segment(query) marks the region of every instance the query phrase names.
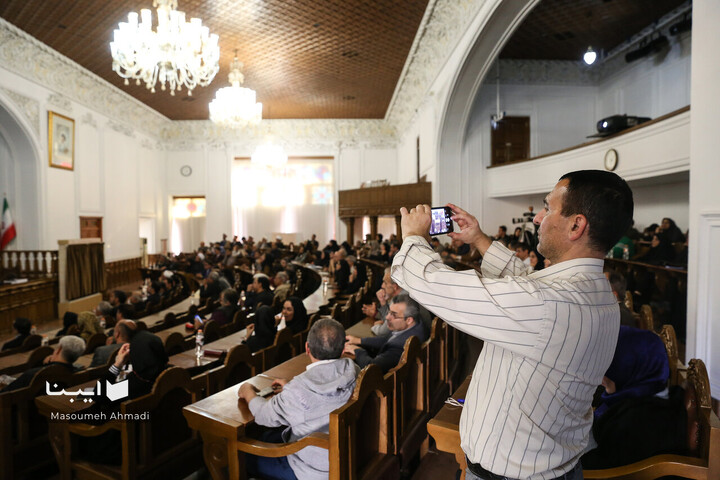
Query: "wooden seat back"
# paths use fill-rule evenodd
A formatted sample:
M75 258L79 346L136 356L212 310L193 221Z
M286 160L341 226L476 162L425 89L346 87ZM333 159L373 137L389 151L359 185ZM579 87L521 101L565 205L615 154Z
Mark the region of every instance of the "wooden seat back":
M209 320L203 325L204 343L206 344L220 339L221 337L220 325L214 320Z
M677 337L673 325L664 325L660 333L660 337L662 338L668 357L670 371L669 382L670 385L677 385L681 383L681 373L686 372L686 368L680 360L679 357Z
M259 360L257 356L253 356L246 344L233 346L228 352L223 365L208 371L205 376L206 386L206 395L211 395L231 386L239 383L260 373L258 366Z
M177 332L172 332L165 340L165 349L168 357L185 351L185 346L184 337L181 333Z
M41 346L42 342L42 336L37 334L33 334L25 338L19 351L28 351L36 348Z
M401 455L401 451L405 453L417 451L407 447L406 442L410 441L414 430L426 417L425 395L424 390L425 383L424 372L424 365L420 356L420 343L417 337L413 336L406 340L403 353L398 365L385 374L385 379L393 385L393 442L396 455ZM425 432L420 434L424 438Z
M425 402L431 415L437 413L443 405L445 400L449 395L449 390L445 376L444 359L444 347L447 325L440 318L435 317L432 322L429 339L422 345L422 355L426 366L425 385Z
M329 433L313 433L293 443L275 444L258 441L251 438L241 438L238 443L238 450L260 456L286 456L308 446L320 447L328 450L330 480L389 479L400 478L398 459L392 454L393 450L391 431L392 403L392 387L383 377L381 370L377 365L369 365L360 372L353 394L346 404L329 414Z
M632 464L614 468L594 470L583 470L584 479L652 479L668 476L675 476L698 480L714 480L720 478L720 420L712 410L709 380L704 363L699 359L694 359L689 362L687 375L686 396L687 401L689 450L694 451L697 456L669 454L657 455Z
M125 402L120 405L120 413L127 419L147 412L152 421L115 420L99 426L93 426L80 423L62 423L56 426L62 430L62 434L54 435L52 439L63 478L119 478L125 480L141 478L183 478L202 465L201 444L196 433L189 428L182 414L183 407L201 399L204 384L199 380L192 380L185 369L174 367L161 372L149 394ZM84 460L73 458L69 433L92 437L110 429L118 430L121 436L122 462L118 469Z
M36 373L27 387L0 394L0 446L0 479L4 480L28 476L36 469L53 463L52 453L48 441L48 424L46 419L39 414L33 399L46 393L46 382L50 382L54 391L74 385L72 372L59 365L49 365Z
M630 290L626 290L625 294L624 303L627 309L631 311L632 312L634 312L634 305L632 292Z
M297 354L293 340L293 334L287 327L277 332L273 344L256 352L255 356L260 358L259 363L263 372L275 366L288 360Z
M99 332L92 335L87 342L86 347L84 354L92 354L97 348L106 344L107 337L103 332Z
M638 328L647 330L654 331L654 323L653 312L651 306L646 304L641 306L640 310L640 314L638 320Z

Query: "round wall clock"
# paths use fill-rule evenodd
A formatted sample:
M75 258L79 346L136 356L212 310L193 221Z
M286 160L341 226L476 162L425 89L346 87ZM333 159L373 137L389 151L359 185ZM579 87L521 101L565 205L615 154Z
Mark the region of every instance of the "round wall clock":
M604 160L604 165L606 170L610 171L614 171L617 166L619 157L618 152L614 149L610 149L605 153Z
M181 175L187 177L191 175L192 173L192 169L189 165L185 165L181 167L180 171Z

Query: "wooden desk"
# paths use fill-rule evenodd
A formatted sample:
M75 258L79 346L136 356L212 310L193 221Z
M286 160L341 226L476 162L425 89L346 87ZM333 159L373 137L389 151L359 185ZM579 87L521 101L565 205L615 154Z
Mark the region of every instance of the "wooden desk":
M427 427L428 433L435 439L438 450L454 454L459 467L462 471L461 480L465 478L466 461L465 454L462 450L460 444L459 421L463 408L445 404L434 418L427 422ZM471 377L469 375L452 396L452 398L458 399L460 398L464 399L468 389Z
M164 342L171 334L177 332L182 334L185 338L196 335L194 329L187 329L184 324L177 325L173 327L155 332L153 333L156 335Z
M191 296L157 313L136 319L145 322L148 327L153 325L158 322L163 321L166 314L169 313L173 313L178 316L187 312L189 308L192 304L193 298Z
M237 440L245 435L245 429L254 419L245 401L239 398L237 394L239 386L235 385L191 405L184 407L183 412L190 427L199 431L202 437L205 462L214 480L227 479L245 479L244 458L240 457L237 446ZM259 389L267 387L277 378L290 379L305 370L310 361L306 353L295 357L247 381Z
M0 357L0 374L6 374L10 375L14 373L19 373L30 367L26 365L33 351L28 351Z
M375 319L370 317L365 317L364 319L357 323L352 326L346 330L346 334L355 336L361 338L374 337L375 335L370 328L374 325Z

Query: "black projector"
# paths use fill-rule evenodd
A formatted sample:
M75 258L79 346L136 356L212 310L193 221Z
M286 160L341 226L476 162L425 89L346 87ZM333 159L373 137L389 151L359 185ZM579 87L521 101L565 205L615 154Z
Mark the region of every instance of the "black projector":
M646 122L652 120L648 117L629 116L625 114L626 115L615 115L602 119L597 122L597 134L591 135L587 138L594 137L605 137Z

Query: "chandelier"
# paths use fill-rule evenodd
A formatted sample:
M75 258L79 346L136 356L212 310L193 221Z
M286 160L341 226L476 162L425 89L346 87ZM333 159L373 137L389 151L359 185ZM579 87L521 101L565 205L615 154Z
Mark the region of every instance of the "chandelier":
M269 143L263 145L259 145L255 150L251 156L251 163L269 167L280 167L286 164L288 160L288 156L285 152L282 146L273 144L269 142Z
M151 92L155 94L155 85L159 80L162 90L166 90L166 82L172 95L184 85L188 90L188 95L192 95L192 90L198 85L203 87L209 85L219 70L219 55L218 36L214 34L210 35L208 27L202 26L202 20L193 17L189 22L185 22L185 13L177 10L177 0L153 0L153 7L157 7L157 31L152 31L152 15L150 9L141 9L139 24L137 12L128 13L128 22L120 22L110 45L113 62L112 69L125 80L125 85L129 85L129 79L135 79L138 86L142 81Z
M243 65L238 59L236 50L228 78L231 86L222 88L217 91L215 99L209 104L210 119L214 122L223 125L234 127L241 127L249 124L256 125L262 120L262 103L256 103L256 92L251 89L239 86L244 82L244 77L241 71Z

